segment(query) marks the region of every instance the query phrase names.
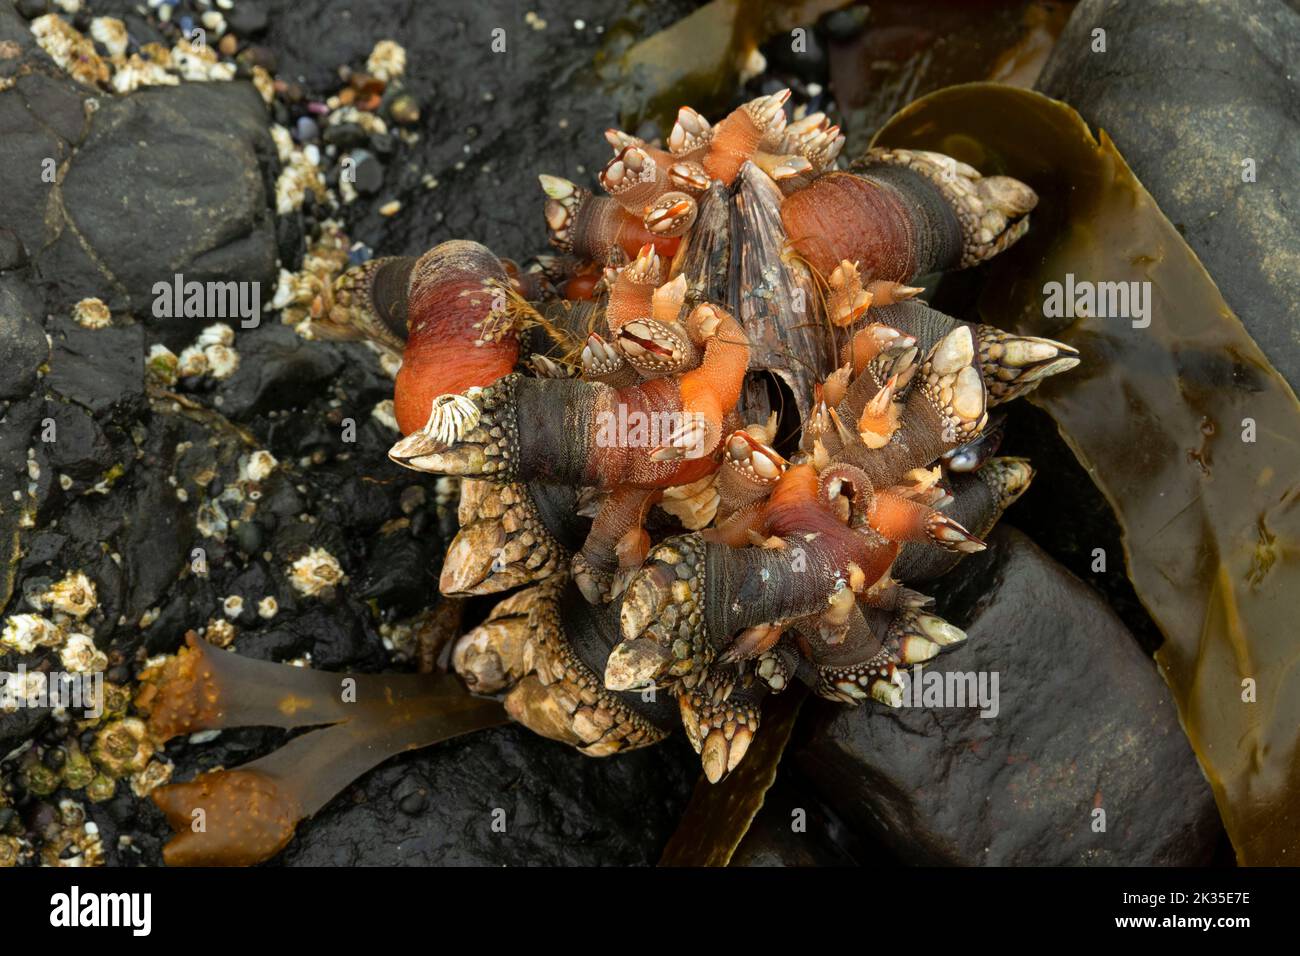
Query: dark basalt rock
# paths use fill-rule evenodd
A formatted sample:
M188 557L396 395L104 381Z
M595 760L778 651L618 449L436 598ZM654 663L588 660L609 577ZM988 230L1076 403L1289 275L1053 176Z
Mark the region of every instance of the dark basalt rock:
M255 0L247 0L243 3L237 3L231 10L226 13L226 20L230 30L238 36L246 38L259 35L267 30L268 22L268 16L264 7Z
M860 861L880 865L881 854L868 855L860 840L810 792L805 783L793 779L783 771L764 797L763 804L727 865L734 867L835 866L853 866Z
M1272 363L1296 387L1300 387L1300 273L1293 251L1300 246L1300 224L1290 203L1300 158L1300 80L1294 66L1300 59L1300 10L1279 0L1244 0L1226 5L1188 0L1084 0L1075 9L1040 78L1039 89L1072 105L1093 126L1108 132L1133 171L1206 266L1222 294ZM1106 30L1106 53L1092 52L1093 29ZM1243 182L1243 160L1254 160L1256 182Z
M40 300L26 285L8 277L0 277L0 369L4 370L0 378L0 400L17 399L25 396L31 392L36 383L39 368L49 355L49 346L39 320Z
M155 319L153 285L181 273L187 280L261 282L263 304L273 294L276 277L276 236L268 199L268 182L276 161L262 103L252 84L235 82L148 88L130 96L103 99L84 144L77 150L62 182L63 203L80 239L126 291L125 305L150 324L167 344L182 344L217 317Z
M696 759L682 738L610 759L588 759L565 746L535 736L523 728L512 726L481 731L393 760L355 783L312 819L300 825L295 839L277 860L286 866L391 865L577 865L582 866L653 865L676 825L699 771Z
M45 382L58 393L96 413L143 398L143 356L145 351L144 328L139 325L87 330L69 319L56 319L50 328L54 345Z
M345 362L339 349L326 343L304 341L291 329L278 323L268 324L238 333L236 346L241 356L240 366L230 378L221 385L222 410L228 417L238 420L301 404L304 398L338 373Z
M997 716L982 719L979 707L889 709L870 703L854 710L810 701L810 718L787 753L820 796L857 831L879 836L906 863L970 865L1193 865L1207 863L1222 832L1212 795L1182 731L1167 687L1119 619L1088 587L1052 561L1023 534L1004 526L992 533L989 551L965 560L939 591L939 613L968 632L968 641L923 667L926 673L973 672L999 675ZM1097 808L1105 811L1105 832L1094 832Z
M282 78L299 79L312 92L337 88L340 63L361 71L377 40L397 39L407 51L407 71L400 84L421 106L418 143L401 145L381 176L370 172L377 202L353 202L340 210L350 236L387 255L416 255L453 236L474 238L500 255L522 260L547 249L536 174L585 167L582 184L590 187L610 153L600 136L575 136L575 131L621 127L618 99L595 86L591 62L601 50L621 51L631 39L647 37L691 12L698 4L679 0L621 7L616 28L605 0L578 0L543 11L544 30L525 24L520 6L495 0L461 5L448 16L426 16L420 7L396 7L387 0L360 0L342 5L333 0L278 0L266 3L271 23L258 42L276 52ZM395 217L379 215L377 208L392 198L403 204ZM506 51L492 51L493 29L506 29ZM426 174L438 183L431 189Z
M14 43L20 54L0 61L0 76L15 75L14 85L0 94L0 166L9 171L0 225L25 250L46 293L46 311L64 315L82 297L99 296L116 312L131 311L152 326L151 339L178 348L189 342L198 329L219 317L155 319L153 285L181 273L188 280L261 282L264 305L275 291L277 248L272 193L278 162L267 126L265 106L250 83L194 83L143 89L129 96L103 95L65 76L34 43L25 23L9 4L0 4L0 39ZM42 175L52 161L55 182Z

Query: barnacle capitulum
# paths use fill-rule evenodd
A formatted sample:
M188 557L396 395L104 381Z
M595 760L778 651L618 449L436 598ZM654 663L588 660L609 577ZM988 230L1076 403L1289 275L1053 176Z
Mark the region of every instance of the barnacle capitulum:
M679 721L712 782L736 768L760 730L763 699L798 680L836 702L901 704L903 670L961 643L966 635L930 610L931 600L914 589L984 547L983 537L1034 474L1024 459L999 458L989 411L1081 360L1068 345L956 320L919 301L918 276L983 262L1023 236L1037 197L1029 187L935 153L873 149L843 170L836 164L845 139L822 113L788 121L786 90L745 103L715 125L683 106L665 147L608 129L613 156L597 177L603 196L558 176L543 175L546 226L561 256L508 267L474 243L445 244L419 260L380 260L349 279L350 327L379 340L404 339L396 403L403 437L389 452L394 462L421 472L461 478L460 530L446 555L439 586L448 596L512 592L454 648L453 666L475 692L503 694L511 718L593 756L660 740ZM774 402L774 387L794 400Z

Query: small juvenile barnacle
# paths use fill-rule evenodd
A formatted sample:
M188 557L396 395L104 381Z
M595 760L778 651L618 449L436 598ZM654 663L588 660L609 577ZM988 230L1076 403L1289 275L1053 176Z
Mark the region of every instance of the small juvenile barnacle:
M114 779L141 772L146 768L155 750L144 721L135 717L126 717L114 721L101 729L96 735L90 756L97 767L106 775Z
M325 549L318 547L313 547L304 555L290 564L290 581L295 590L306 597L315 597L335 587L346 579L337 559Z
M18 865L24 853L24 842L18 837L7 835L0 835L0 868L14 867Z
M394 40L385 39L377 42L368 57L366 63L366 71L377 79L387 82L402 76L406 70L407 56L405 49Z
M95 779L96 769L89 757L84 754L76 740L69 742L66 757L61 770L63 785L70 790L79 790L85 788Z
M204 349L196 345L191 345L184 349L179 357L176 373L179 378L192 378L201 376L207 373L209 368L208 359Z
M39 646L54 647L62 641L62 635L58 627L41 615L25 613L12 615L5 619L3 629L0 633L0 644L19 653L29 653Z
M203 352L207 365L208 373L216 380L225 380L235 373L239 367L240 359L239 355L234 348L221 344L214 344L204 347Z
M260 449L253 452L241 461L240 470L241 480L257 483L265 481L279 464L277 460L268 450Z
M150 348L145 360L145 367L147 375L153 380L166 387L170 387L175 384L178 376L180 363L178 358L170 349L159 343L155 343Z
M75 571L68 574L38 597L39 609L47 609L69 615L79 620L84 618L98 606L96 586L83 571Z
M147 796L159 787L168 783L171 779L175 766L169 761L154 758L149 760L148 764L143 769L132 774L130 780L131 791L138 797L143 797Z
M90 23L90 36L103 45L112 58L116 58L124 56L127 50L129 39L127 28L123 21L113 17L100 16L92 19Z
M64 668L71 673L86 674L101 672L107 668L108 664L107 656L101 651L97 649L91 636L79 633L72 633L67 639L60 651L60 660Z
M209 643L222 648L229 647L233 642L236 636L236 629L229 619L223 618L211 618L203 630L203 636Z
M101 329L110 327L113 323L110 311L104 302L97 298L86 298L79 301L74 305L72 314L75 322L85 328L92 329Z

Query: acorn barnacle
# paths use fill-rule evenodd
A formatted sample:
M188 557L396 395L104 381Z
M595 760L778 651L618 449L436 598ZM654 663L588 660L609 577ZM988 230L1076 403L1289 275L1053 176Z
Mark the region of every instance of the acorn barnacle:
M1027 185L931 152L874 149L844 165L840 130L817 112L791 121L783 91L748 102L715 124L684 106L664 146L607 130L613 153L592 190L552 174L541 177L544 216L555 252L519 266L470 241L446 242L420 257L377 259L344 275L333 318L403 356L393 407L403 435L389 456L405 467L460 479L459 532L447 552L439 586L445 595L504 595L495 611L456 645L452 664L476 693L502 693L512 718L594 756L654 743L682 724L712 782L736 768L760 729L764 698L800 682L833 701L899 704L903 669L964 640L963 632L931 612L923 584L985 546L980 539L1033 477L1024 459L997 457L989 410L1079 362L1070 346L952 319L918 299L920 276L981 263L1022 237L1038 198Z

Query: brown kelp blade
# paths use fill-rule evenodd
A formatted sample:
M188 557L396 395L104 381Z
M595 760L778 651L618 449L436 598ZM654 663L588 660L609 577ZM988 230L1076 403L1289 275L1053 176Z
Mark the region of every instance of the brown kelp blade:
M628 32L623 29L612 31L597 66L608 95L616 96L624 129L636 129L645 119L657 119L665 133L671 129L678 107L689 104L710 115L724 109L738 86L738 73L762 44L770 37L816 21L822 14L845 5L847 0L769 0L741 3L734 0L712 0L669 26L642 39L625 51L618 48ZM635 14L635 6L626 12Z
M806 693L802 685L795 685L765 701L762 727L740 765L720 782L713 783L701 776L673 836L665 848L660 860L660 866L726 866L761 808L767 792L775 780L778 766Z
M1291 864L1300 856L1300 701L1300 642L1294 622L1300 577L1300 404L1221 297L1200 263L1131 172L1104 131L1098 140L1070 107L1029 91L981 83L941 90L905 108L880 131L874 145L937 149L988 172L1006 173L1030 184L1041 197L1029 235L990 265L979 320L1007 329L1059 339L1079 349L1084 362L1071 375L1046 382L1031 399L1054 416L1066 440L1109 500L1122 525L1129 574L1135 589L1167 639L1156 658L1177 699L1183 724L1208 777L1242 864ZM1140 283L1125 315L1095 303L1072 318L1045 315L1045 296L1081 283Z
M458 681L447 675L352 675L331 673L248 659L217 650L190 636L189 645L160 673L148 679L141 706L149 715L150 729L159 740L196 730L253 726L301 727L328 724L294 738L275 752L237 768L208 772L191 781L160 787L151 795L177 833L163 851L167 865L251 865L268 859L288 844L299 821L314 814L352 781L391 756L506 721L500 704L468 695Z

